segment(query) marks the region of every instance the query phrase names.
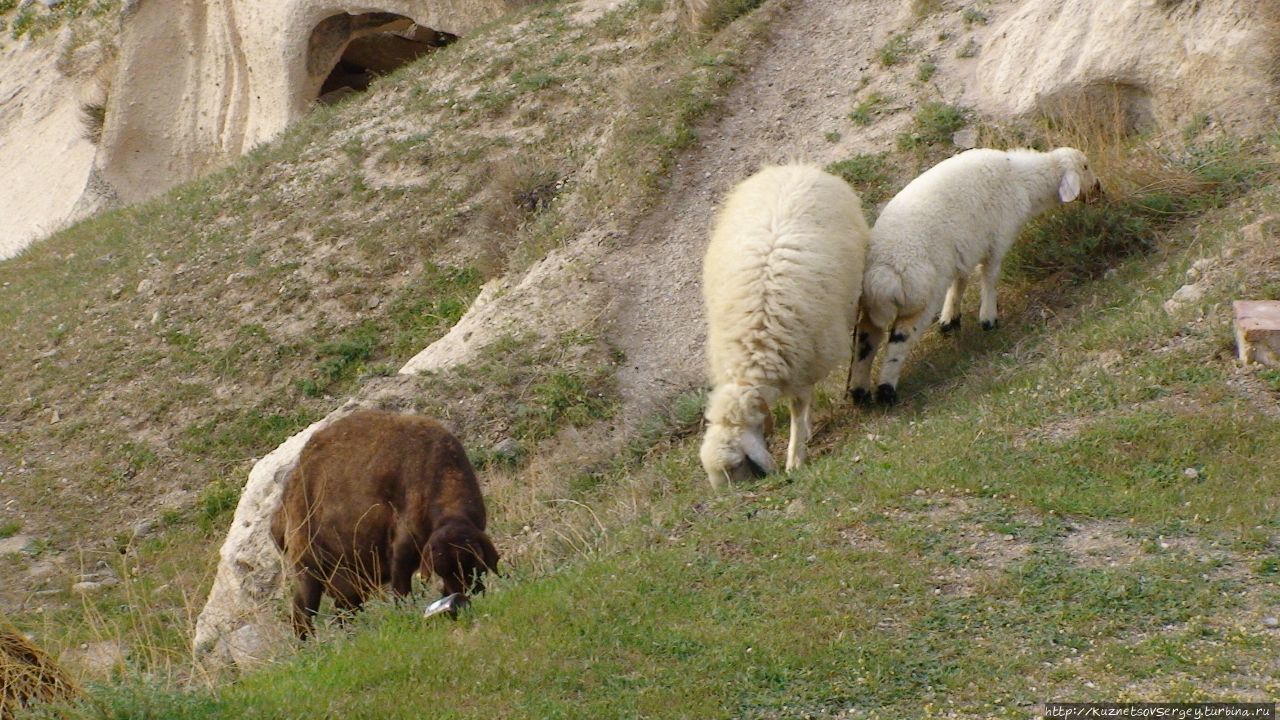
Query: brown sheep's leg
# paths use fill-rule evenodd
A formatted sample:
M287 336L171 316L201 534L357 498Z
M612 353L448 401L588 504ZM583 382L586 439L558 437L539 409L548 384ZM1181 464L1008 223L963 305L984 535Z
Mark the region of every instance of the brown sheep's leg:
M299 639L304 640L311 634L314 628L314 618L318 611L323 592L323 587L320 581L306 572L298 573L297 586L294 593L293 604L292 622L295 633Z
M335 578L331 583L330 591L334 597L334 606L337 611L336 620L339 626L343 626L350 617L361 609L364 601L364 596L355 580L347 578Z
M391 581L393 592L398 596L403 597L410 594L412 587L412 576L421 564L422 558L421 550L412 535L408 533L402 533L396 540L392 548L391 571Z

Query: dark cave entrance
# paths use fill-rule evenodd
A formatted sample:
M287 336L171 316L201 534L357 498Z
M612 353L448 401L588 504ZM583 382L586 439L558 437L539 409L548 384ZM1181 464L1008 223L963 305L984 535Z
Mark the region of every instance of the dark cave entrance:
M457 40L458 36L418 25L411 19L401 15L380 13L344 14L332 16L319 23L312 32L308 56L308 71L317 87L315 97L320 104L331 104L351 95L367 90L373 78L389 73Z

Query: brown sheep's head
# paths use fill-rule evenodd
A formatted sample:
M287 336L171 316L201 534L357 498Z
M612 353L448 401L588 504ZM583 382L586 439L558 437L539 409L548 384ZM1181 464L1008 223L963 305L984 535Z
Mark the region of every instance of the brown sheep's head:
M443 525L433 532L428 541L428 552L424 554L420 572L425 580L433 573L442 579L444 596L459 593L465 595L482 593L484 589L483 573L496 571L499 558L497 550L485 533L469 522L451 522Z

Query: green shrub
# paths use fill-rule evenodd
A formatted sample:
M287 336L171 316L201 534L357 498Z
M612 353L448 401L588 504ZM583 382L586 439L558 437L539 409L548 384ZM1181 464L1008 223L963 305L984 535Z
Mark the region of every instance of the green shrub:
M890 165L885 152L876 154L861 154L826 166L827 171L844 179L854 187L865 206L877 205L887 197L892 187L892 179L890 175Z
M897 34L890 37L878 52L878 57L882 65L886 67L890 67L899 63L911 50L910 43L907 34Z
M939 145L948 146L952 144L952 135L968 124L969 113L967 109L935 101L923 104L915 115L913 125L911 130L898 136L897 141L898 148L902 150L910 150Z
M877 92L873 92L857 104L848 116L856 125L865 126L870 124L881 112L881 107L886 103L886 97L881 93Z

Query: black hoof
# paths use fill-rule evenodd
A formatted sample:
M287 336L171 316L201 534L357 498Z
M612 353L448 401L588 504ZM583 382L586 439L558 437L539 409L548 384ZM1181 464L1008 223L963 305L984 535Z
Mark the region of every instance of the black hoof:
M862 388L853 388L850 392L850 397L853 404L860 406L870 406L874 400L871 393L868 389Z
M948 322L940 323L940 329L943 335L949 335L960 328L960 317L959 316Z
M876 399L879 404L892 406L896 404L898 399L896 389L893 385L885 384L880 384L876 390Z
M990 331L996 329L998 326L998 319L994 320L988 321L982 321L981 326L984 331Z

